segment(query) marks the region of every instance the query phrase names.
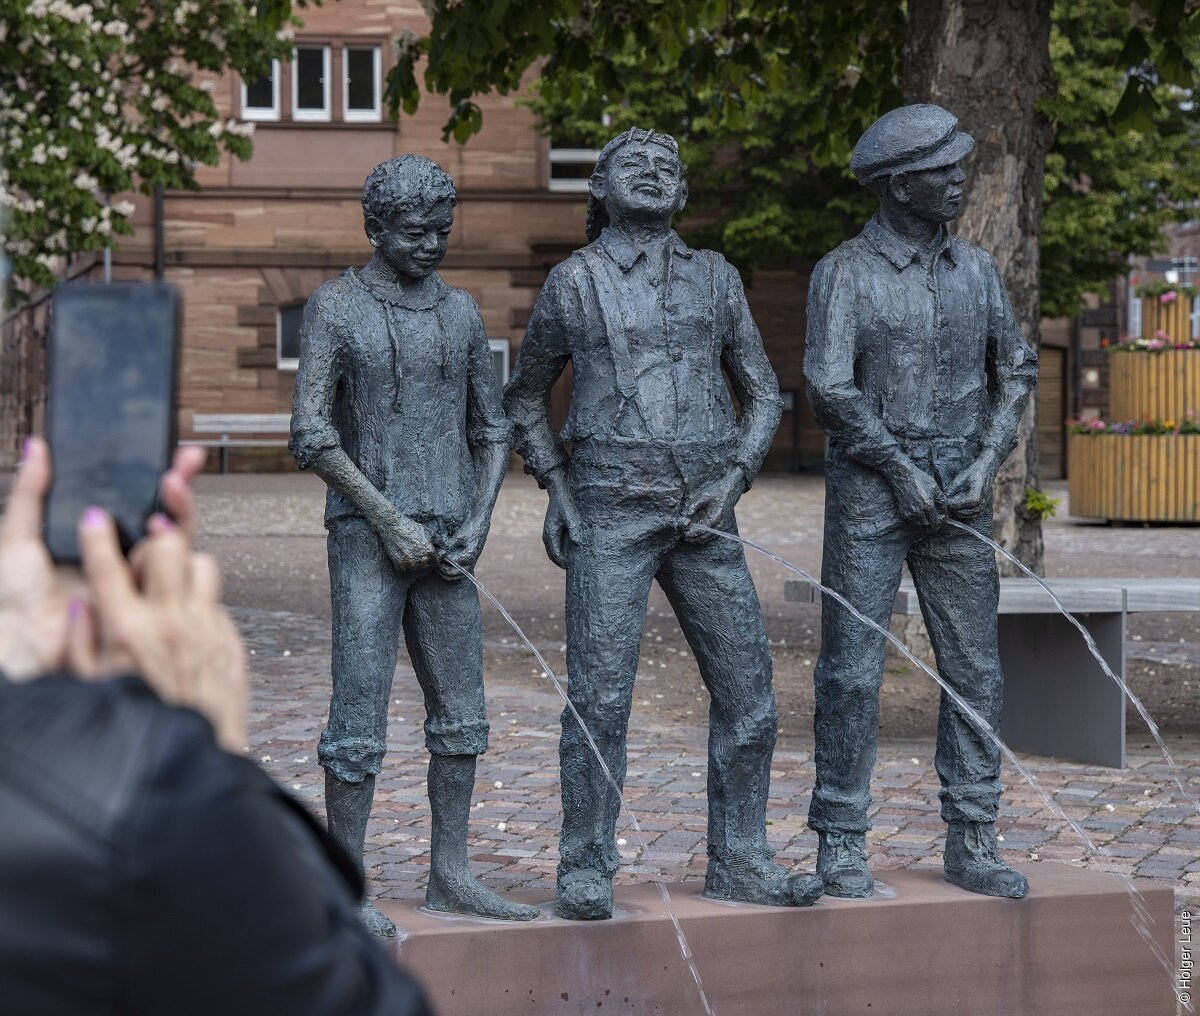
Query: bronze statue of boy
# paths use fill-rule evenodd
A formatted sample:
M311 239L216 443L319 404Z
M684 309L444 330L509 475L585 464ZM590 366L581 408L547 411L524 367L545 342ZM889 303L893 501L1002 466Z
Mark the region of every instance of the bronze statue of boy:
M880 198L881 208L861 233L822 259L811 278L804 370L814 414L829 437L822 581L886 629L905 561L912 573L941 676L996 730L999 726L1003 690L997 643L998 574L993 551L980 540L945 523L949 517L990 536L994 476L1014 446L1019 421L1037 377L1037 357L1015 320L995 261L986 251L950 233L945 225L958 215L965 176L959 164L975 145L952 114L935 105L913 105L890 111L867 130L854 148L850 168ZM816 783L808 819L820 838L818 869L828 895L865 898L873 892L866 854L870 780L876 753L885 640L827 597L822 606L822 647L815 673ZM994 826L1000 791L1000 750L942 694L935 763L941 782L942 817L949 825L943 864L947 880L974 893L1013 897L1026 895L1027 882L999 856Z
M702 525L735 534L734 506L759 470L780 418L781 397L736 271L716 253L689 249L670 226L687 195L677 143L667 135L633 128L610 141L601 152L591 179L587 229L589 244L552 271L535 307L504 399L526 467L551 494L543 535L550 558L567 571L566 609L568 693L618 783L626 773L626 735L650 585L656 580L671 601L710 695L708 864L705 892L712 897L775 905L808 905L821 894L820 879L775 865L765 834L765 811L777 725L770 652L759 604L741 545L704 531ZM568 919L604 919L612 915L612 878L618 864L614 830L620 803L570 710L563 711L560 749L563 808L556 913ZM550 424L547 395L571 359L574 379L570 413L562 438ZM726 375L740 405L740 417L726 384Z
M534 908L504 900L472 877L467 858L467 825L478 755L486 751L488 732L483 693L481 614L477 590L455 568L471 569L484 546L496 497L507 466L510 444L480 312L468 293L448 286L435 271L446 252L457 197L452 180L435 162L406 154L377 166L366 180L362 198L366 233L376 253L362 270L351 268L316 291L305 308L293 407L291 448L301 468L312 468L329 486L325 516L333 612L332 697L328 724L320 738L319 759L326 772L326 807L330 832L354 859L361 859L375 781L386 749L388 702L401 630L426 703L425 742L430 753L428 791L432 814L432 859L426 903L432 909L492 918L527 920L538 915ZM362 918L379 935L394 935L394 925L365 901Z

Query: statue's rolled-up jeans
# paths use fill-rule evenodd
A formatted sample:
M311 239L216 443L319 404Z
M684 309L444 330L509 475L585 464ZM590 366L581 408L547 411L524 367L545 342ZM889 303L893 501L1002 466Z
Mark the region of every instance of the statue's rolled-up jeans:
M822 583L847 597L864 615L887 628L905 561L912 575L940 675L997 731L1002 709L1002 680L997 641L998 573L993 550L967 533L944 524L930 530L902 520L886 480L879 473L846 457L834 446L827 461ZM811 829L828 832L864 832L871 828L869 784L876 755L886 640L829 598L822 605L822 649L815 671L815 748L816 782L808 819ZM941 815L946 822L993 823L998 811L1000 751L942 694L940 707L935 764L941 783ZM931 442L910 442L906 451L915 464L931 474L944 489L978 452L977 442L957 438ZM975 516L961 521L982 533L992 534L991 497Z
M771 658L760 607L741 545L717 538L699 544L682 540L685 509L699 490L727 471L732 456L727 442L579 442L575 445L569 472L570 489L587 531L581 545L569 545L566 594L568 693L616 780L623 785L626 768L626 736L651 581L657 580L673 606L711 696L708 783L709 804L708 855L731 864L772 857L765 840L765 809L778 719L771 685ZM560 751L564 816L561 837L559 875L590 868L611 877L619 864L614 835L620 803L569 710L563 712ZM731 511L717 528L737 532Z

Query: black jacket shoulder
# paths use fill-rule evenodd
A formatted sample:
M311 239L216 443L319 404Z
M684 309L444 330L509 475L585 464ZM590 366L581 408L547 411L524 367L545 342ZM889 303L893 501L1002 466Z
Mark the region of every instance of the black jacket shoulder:
M26 684L0 684L0 918L0 977L7 1005L24 1014L177 1013L424 1014L419 990L395 968L357 921L355 900L361 886L353 866L326 842L319 826L257 767L218 748L208 722L191 710L169 707L137 678L95 683L49 676Z

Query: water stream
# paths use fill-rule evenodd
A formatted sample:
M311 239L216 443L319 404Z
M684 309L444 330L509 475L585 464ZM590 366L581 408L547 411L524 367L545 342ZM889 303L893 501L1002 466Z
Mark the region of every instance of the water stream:
M467 578L497 609L519 637L534 655L543 672L551 681L579 726L588 745L597 759L606 780L616 793L622 810L628 818L641 847L644 857L648 858L651 854L647 840L636 815L628 806L622 790L605 761L586 724L569 697L564 686L538 649L504 606L473 574L452 562L447 562L457 571ZM680 951L694 981L706 1016L716 1016L706 994L700 973L688 941L674 910L670 894L664 882L658 881L656 885L674 929Z
M1029 769L1017 757L986 720L934 670L917 657L891 632L863 614L843 595L823 585L807 572L759 544L744 537L705 526L696 526L701 530L722 538L737 542L761 554L810 583L813 587L840 604L856 619L881 634L910 662L933 679L967 719L998 748L1005 758L1043 800L1052 813L1071 828L1090 854L1101 856L1108 852L1096 844L1078 822L1069 816ZM1120 877L1130 898L1133 912L1131 923L1169 977L1180 1004L1187 1013L1195 1011L1190 1001L1183 1001L1175 982L1176 973L1173 960L1168 958L1151 932L1151 926L1156 923L1145 904L1144 897L1129 877L1115 872ZM1055 598L1060 610L1083 631L1094 654L1103 661L1089 635ZM953 523L959 527L975 535L996 549L1003 551L997 544L968 527ZM1106 671L1124 687L1124 682L1112 675L1105 664Z
M1081 634L1090 652L1107 676L1114 681L1135 708L1145 723L1168 765L1173 779L1184 798L1200 814L1200 801L1192 796L1185 787L1182 771L1173 758L1158 727L1140 698L1133 692L1125 681L1113 671L1099 650L1090 632L1069 612L1050 586L1016 557L998 543L981 533L953 519L947 519L948 524L973 535L1010 561L1047 592L1057 609Z

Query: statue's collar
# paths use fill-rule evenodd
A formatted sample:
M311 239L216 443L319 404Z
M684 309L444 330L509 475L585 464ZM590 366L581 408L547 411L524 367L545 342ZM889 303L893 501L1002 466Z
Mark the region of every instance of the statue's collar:
M619 265L627 273L632 266L645 252L644 248L633 243L608 225L602 232L598 242L611 259ZM693 253L683 242L675 231L671 230L668 235L673 252L685 258L691 258Z
M450 288L436 272L426 278L424 285L416 289L406 290L396 286L385 286L365 276L360 268L348 268L345 274L355 281L374 297L382 302L410 310L430 310L448 295Z
M870 246L890 261L898 271L915 261L920 261L924 252L922 248L901 236L883 222L877 213L871 219L861 234ZM941 225L937 252L939 256L945 256L954 264L958 264L954 248L954 238L945 225Z

